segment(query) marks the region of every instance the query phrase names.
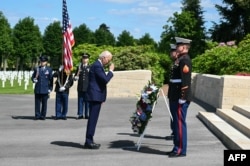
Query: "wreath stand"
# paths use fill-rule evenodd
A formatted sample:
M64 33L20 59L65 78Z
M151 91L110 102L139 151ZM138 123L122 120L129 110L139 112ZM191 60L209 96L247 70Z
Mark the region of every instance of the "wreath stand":
M159 98L159 95L160 91L163 97L168 111L170 116L171 120L173 120L172 115L170 111L169 106L167 102L167 100L162 89L160 88L158 93L157 95L157 99ZM148 123L147 123L143 132L140 136L136 144L137 150L138 152L140 148L141 147L142 139L144 138L146 129L148 125ZM158 101L156 100L153 105L152 109L152 113L151 114L153 113L155 106L157 102Z

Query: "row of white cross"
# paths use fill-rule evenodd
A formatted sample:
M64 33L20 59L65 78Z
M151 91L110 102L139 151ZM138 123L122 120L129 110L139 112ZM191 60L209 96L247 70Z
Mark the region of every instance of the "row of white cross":
M24 81L24 89L27 90L27 86L28 86L31 79L31 78L33 71L0 71L0 81L2 82L2 86L4 89L6 81L9 81L11 86L12 87L13 87L14 81L17 80L19 86L22 86L22 81Z

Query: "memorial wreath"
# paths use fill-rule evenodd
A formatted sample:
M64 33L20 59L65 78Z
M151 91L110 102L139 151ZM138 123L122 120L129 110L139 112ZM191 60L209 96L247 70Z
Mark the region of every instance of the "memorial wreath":
M157 101L158 96L159 88L153 84L149 81L147 85L143 88L139 97L139 99L136 104L136 108L135 113L134 111L131 117L130 116L130 121L132 125L132 130L136 133L141 134L143 133L148 122L152 117L152 112Z

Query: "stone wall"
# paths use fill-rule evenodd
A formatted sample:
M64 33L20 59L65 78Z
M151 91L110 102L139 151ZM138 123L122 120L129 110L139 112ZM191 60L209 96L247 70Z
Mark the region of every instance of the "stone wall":
M193 97L198 99L210 105L216 107L214 108L219 108L221 104L221 100L223 93L223 84L220 76L213 75L199 74L193 73L192 76L193 77L192 86Z
M248 76L237 76L227 75L219 76L215 75L201 74L193 73L192 78L193 76L193 85L192 83L193 93L194 97L216 108L229 108L231 109L235 104L244 105L249 105L250 103L250 77Z
M250 101L250 76L231 76L227 75L221 76L205 74L192 73L192 87L193 97L198 99L216 108L232 108L233 105L238 104L245 105L249 105ZM140 93L142 89L151 79L151 74L152 74L150 70L132 70L130 71L115 71L112 80L108 84L108 98L115 97L137 97ZM77 83L75 81L73 86L70 90L70 98L77 98ZM162 88L165 94L167 94L168 85L164 85ZM55 98L55 94L53 91L51 94L51 98Z
M108 97L135 97L140 93L142 89L148 82L149 81L151 81L151 71L149 70L133 70L129 71L120 71L114 72L114 76L108 85Z
M114 76L108 84L107 87L108 94L107 97L137 97L137 96L141 91L144 86L149 82L147 81L151 81L151 71L149 70L133 70L129 71L114 71ZM72 98L77 98L77 82L75 81L73 85L70 89L70 92L69 97ZM52 92L50 97L53 98L55 97L55 93L53 92Z

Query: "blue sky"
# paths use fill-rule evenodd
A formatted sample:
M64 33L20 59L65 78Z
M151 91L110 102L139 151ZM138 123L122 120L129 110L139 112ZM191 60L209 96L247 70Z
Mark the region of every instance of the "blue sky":
M162 27L165 25L169 17L173 16L173 12L180 12L181 4L181 0L67 0L68 12L73 28L84 23L94 32L103 23L110 27L110 31L117 37L124 30L128 31L136 38L142 37L145 33L149 33L152 38L157 42L160 41L160 36L163 31ZM12 27L21 19L29 16L34 18L35 22L39 27L41 32L43 33L45 28L54 21L62 21L62 0L0 0L0 9ZM211 25L211 21L218 22L220 18L217 11L214 8L214 4L222 4L221 0L201 0L201 5L204 11L204 19L206 22L206 26L208 29Z

